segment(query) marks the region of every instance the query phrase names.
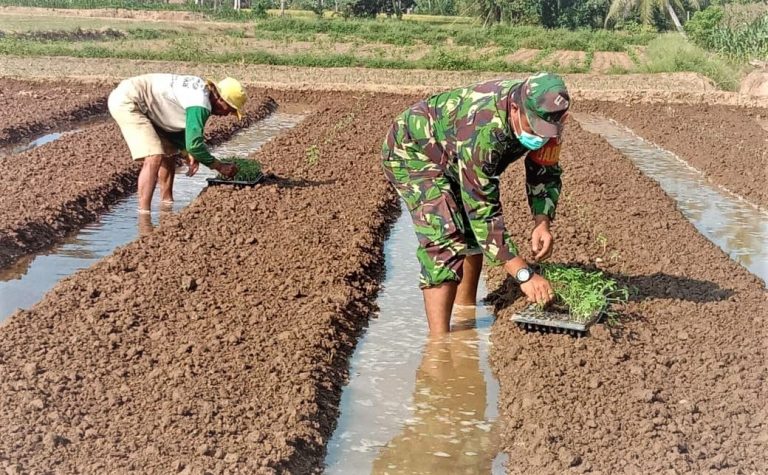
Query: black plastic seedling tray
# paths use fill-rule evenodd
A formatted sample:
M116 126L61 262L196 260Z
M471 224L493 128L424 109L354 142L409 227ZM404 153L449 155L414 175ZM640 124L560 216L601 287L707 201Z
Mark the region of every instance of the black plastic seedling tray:
M213 178L207 178L207 182L209 186L228 185L238 187L251 187L256 185L261 182L264 178L264 174L260 174L257 179L250 181L229 180L225 179Z
M536 307L536 305L530 305L523 310L513 315L512 320L521 328L525 330L536 331L550 333L566 333L576 336L584 336L588 331L589 327L598 321L602 312L597 312L584 322L573 321L568 313L564 311L557 311L543 310Z

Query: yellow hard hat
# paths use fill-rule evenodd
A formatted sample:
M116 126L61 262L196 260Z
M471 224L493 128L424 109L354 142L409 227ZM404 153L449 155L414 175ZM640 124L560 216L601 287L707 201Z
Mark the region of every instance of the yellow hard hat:
M231 77L227 77L220 81L216 86L220 96L226 103L235 109L239 120L242 119L244 106L247 100L247 93L239 81Z

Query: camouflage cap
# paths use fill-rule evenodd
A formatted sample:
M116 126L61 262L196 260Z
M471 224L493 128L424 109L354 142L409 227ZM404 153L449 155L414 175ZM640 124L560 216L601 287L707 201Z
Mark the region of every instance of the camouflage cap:
M513 94L513 100L524 111L534 133L541 137L547 138L559 136L563 128L563 118L570 106L570 97L564 82L560 76L552 73L539 73L529 77Z

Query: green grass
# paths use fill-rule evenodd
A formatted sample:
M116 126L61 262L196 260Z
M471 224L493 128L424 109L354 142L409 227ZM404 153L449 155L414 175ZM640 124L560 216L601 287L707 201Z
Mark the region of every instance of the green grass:
M249 182L257 180L262 174L262 166L257 160L236 158L232 157L227 159L220 160L225 163L234 163L239 168L236 174L232 179L236 181L247 181ZM217 179L226 179L226 178L218 174Z
M678 34L669 33L659 37L648 44L646 52L649 61L638 68L639 72L653 73L672 72L698 72L711 79L721 88L727 90L737 90L739 86L739 80L741 73L739 66L725 59L708 52L688 41Z
M540 265L541 275L551 282L555 293L555 305L567 308L572 320L584 323L597 314L608 312L610 304L625 302L629 296L629 291L614 280L606 277L599 271L589 271L576 267L571 267L558 264L545 264Z
M307 52L291 54L283 54L260 50L231 52L215 52L207 51L203 40L197 41L195 37L182 37L175 39L165 48L154 50L148 48L136 49L123 49L112 47L112 43L96 42L81 42L79 47L70 42L60 41L48 41L44 42L6 37L0 40L0 55L31 56L66 56L80 58L107 58L172 61L189 61L218 64L232 63L243 64L260 64L309 67L354 67L402 69L453 70L512 72L534 72L538 70L535 65L506 62L498 57L480 57L472 52L460 53L450 52L440 48L433 49L426 56L419 60L397 59L382 57L360 57L350 54ZM584 72L584 68L579 66L557 67L547 69L562 73Z
M255 21L254 25L257 35L269 32L280 37L306 40L308 36L321 34L326 35L337 41L351 41L356 39L364 41L396 45L435 44L445 43L449 38L457 45L475 47L499 46L514 50L521 48L578 50L583 51L624 51L628 45L645 45L657 35L652 33L641 33L633 34L600 30L595 31L589 30L570 31L565 29L551 30L536 26L498 25L488 28L482 28L475 24L465 23L431 23L426 21L368 20L348 20L287 16L283 17L272 17Z

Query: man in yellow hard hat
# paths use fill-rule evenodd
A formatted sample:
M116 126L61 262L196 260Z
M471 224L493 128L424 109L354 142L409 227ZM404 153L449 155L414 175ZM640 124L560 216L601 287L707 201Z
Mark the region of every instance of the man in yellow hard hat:
M132 158L143 162L138 183L139 213L150 213L151 201L156 184L160 183L162 202L173 202L172 190L175 171L174 154L180 151L187 155L189 167L188 176L192 176L197 172L200 163L228 177L234 176L238 170L235 165L222 163L210 154L204 140L204 127L211 114L222 116L234 114L241 120L247 97L246 91L238 81L232 78L226 78L216 84L198 77L172 74L149 74L124 79L109 96L108 105L110 113L117 123L130 150Z

